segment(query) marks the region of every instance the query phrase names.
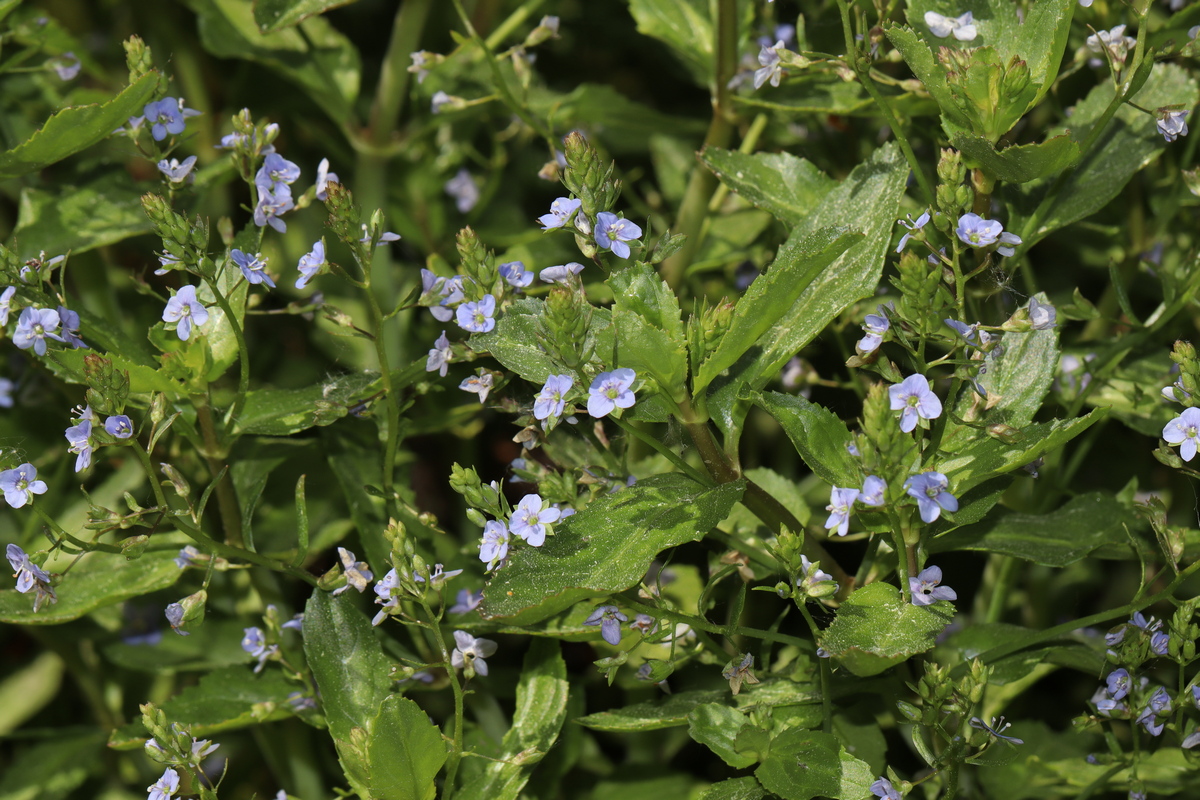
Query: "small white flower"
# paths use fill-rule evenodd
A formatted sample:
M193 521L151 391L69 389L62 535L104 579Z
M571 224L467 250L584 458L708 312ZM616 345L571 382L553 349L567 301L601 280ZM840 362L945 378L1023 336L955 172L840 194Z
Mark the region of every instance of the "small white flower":
M924 19L932 34L940 39L952 35L959 41L971 41L975 39L978 33L973 18L973 14L969 11L957 17L948 17L934 12L930 11L925 13Z

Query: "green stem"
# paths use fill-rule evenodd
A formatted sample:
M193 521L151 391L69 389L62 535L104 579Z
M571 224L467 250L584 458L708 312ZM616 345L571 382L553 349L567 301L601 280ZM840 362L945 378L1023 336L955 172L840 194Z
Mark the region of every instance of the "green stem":
M204 444L204 455L212 480L218 480L215 490L218 503L218 510L225 533L225 540L227 544L240 547L244 545L244 535L239 506L232 484L232 477L222 477L223 469L221 462L227 454L219 440L207 395L196 395L193 399Z
M427 621L425 628L428 634L427 638L436 648L447 671L454 697L455 709L455 719L453 745L447 761L442 794L442 800L449 800L454 794L456 773L463 754L463 724L464 720L463 689L458 679L458 675L451 662L451 655L447 648L443 637L439 620L423 597L418 602L426 617Z
M1018 567L1018 561L1013 557L996 554L989 556L988 571L995 575L990 598L984 619L984 623L995 623L1000 621L1006 607L1009 594L1017 575Z
M610 417L624 430L656 451L667 459L683 473L700 483L711 484L711 479L694 468L662 442L646 433L630 422L620 418Z
M807 641L797 637L770 631L739 626L732 628L713 623L701 617L691 615L665 608L650 606L623 595L622 603L636 612L666 618L674 622L685 623L698 630L728 636L746 636L766 641L792 645L805 649L810 645Z
M229 323L237 344L239 352L239 380L238 391L233 403L226 415L226 425L236 424L249 392L250 370L249 351L240 320L235 314L227 299L222 293L215 278L204 277L205 281L213 292L215 299Z
M399 441L400 416L399 411L399 400L394 390L386 345L383 334L383 316L375 294L369 285L366 291L372 327L375 332L374 343L379 363L381 381L385 395L386 423L387 428L384 459L382 473L382 489L389 508L394 507L394 470Z
M390 41L380 69L378 84L371 112L368 136L371 143L378 148L388 144L400 120L401 110L407 97L411 74L407 70L410 54L416 50L431 6L431 0L406 0L400 4L395 17Z
M821 694L823 710L823 729L826 734L832 733L832 701L829 687L830 675L829 659L818 657L819 667ZM818 639L819 629L803 602L797 604L812 634L814 646Z

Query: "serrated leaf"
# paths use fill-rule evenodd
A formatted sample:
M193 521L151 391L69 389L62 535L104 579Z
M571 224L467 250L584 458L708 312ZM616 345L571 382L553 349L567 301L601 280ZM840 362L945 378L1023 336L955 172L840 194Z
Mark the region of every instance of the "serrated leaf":
M436 794L435 777L448 757L445 741L426 713L413 701L400 696L390 696L384 700L372 726L367 748L370 796L374 800L431 800Z
M835 737L829 734L793 729L784 731L772 741L770 757L755 771L755 775L765 788L787 800L809 800L819 796L844 800L858 800L870 796L869 786L876 780L867 764L847 753Z
M700 159L718 178L721 182L752 204L769 212L789 227L796 225L813 210L837 184L809 161L784 152L748 154L709 146L701 153Z
M262 32L267 33L298 24L308 17L320 14L330 9L350 4L356 0L254 0L253 9L254 19Z
M598 498L588 507L555 526L555 533L540 547L517 547L510 553L508 562L485 587L481 612L485 618L518 618L510 624L528 624L548 617L589 595L607 595L629 589L641 580L654 557L667 548L699 539L726 517L745 489L741 480L709 488L678 473L654 475L616 493Z
M684 63L699 85L706 86L712 81L714 68L713 27L708 0L630 0L629 10L637 24L638 33L658 39L670 46L677 58Z
M941 601L929 606L918 606L905 602L897 588L882 582L873 582L857 590L840 606L833 622L821 635L820 644L839 664L861 678L876 675L914 655L928 651L936 645L936 637L951 621L955 609L947 601Z
M744 768L756 763L758 759L751 755L738 752L735 743L739 733L751 724L746 715L728 706L717 703L707 703L694 708L688 715L688 732L692 739L706 746L728 765L736 769Z
M141 204L141 192L126 172L122 169L78 186L68 186L59 191L49 191L28 187L22 189L19 203L17 224L13 237L18 256L22 259L34 258L42 249L48 253L81 253L151 231L153 227Z
M755 777L744 777L727 779L711 785L697 800L762 800L766 795L766 791Z
M0 155L0 178L11 178L37 171L83 150L107 138L117 128L126 124L129 117L140 115L145 104L151 100L158 87L159 77L157 72L151 72L132 84L107 103L66 108L56 113L27 141Z
M982 136L961 133L952 137L952 145L963 153L968 166L982 168L986 174L992 178L1012 183L1024 183L1060 173L1074 163L1081 154L1079 146L1071 137L1064 135L1052 137L1041 143L1013 146L997 151L994 145Z
M809 468L826 482L834 486L847 487L860 485L862 468L846 447L853 441L846 424L829 410L798 396L770 392L766 393L754 393L754 401L778 421Z
M544 312L544 303L541 299L525 298L516 302L507 309L492 332L474 336L471 345L478 350L484 349L506 368L532 383L541 384L552 374L557 374L558 369L540 343L543 338L539 319ZM607 354L612 353L614 332L611 323L611 314L608 309L595 308L587 336L593 341L596 353Z
M676 295L649 265L638 262L616 272L608 280L616 299L612 311L613 326L616 333L619 366L631 368L640 374L652 376L666 394L677 402L687 397L686 385L688 362L684 330Z

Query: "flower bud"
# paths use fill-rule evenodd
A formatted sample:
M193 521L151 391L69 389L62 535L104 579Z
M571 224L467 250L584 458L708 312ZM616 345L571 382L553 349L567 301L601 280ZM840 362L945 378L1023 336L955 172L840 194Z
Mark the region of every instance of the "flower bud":
M129 81L131 85L153 70L153 58L149 46L139 37L135 35L122 43L126 54L126 60L129 71Z

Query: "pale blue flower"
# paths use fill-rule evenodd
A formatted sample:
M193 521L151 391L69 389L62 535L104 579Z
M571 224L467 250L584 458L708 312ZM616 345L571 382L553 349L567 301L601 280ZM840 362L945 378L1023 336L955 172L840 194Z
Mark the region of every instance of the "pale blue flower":
M526 269L524 263L519 261L505 263L498 266L498 270L501 277L512 287L518 289L526 288L531 285L534 278L534 273Z
M958 510L958 500L947 491L948 483L947 477L939 472L930 471L909 477L905 482L904 487L909 495L917 500L920 516L925 523L929 524L939 519L942 509L952 513Z
M456 320L460 327L470 332L477 333L487 333L494 329L495 325L494 315L496 306L496 301L493 295L487 294L480 301L462 303L456 311Z
M957 599L956 592L949 587L939 586L943 577L941 569L936 566L930 566L923 570L915 577L909 577L909 587L912 598L912 604L920 606L928 605L940 600L953 601Z
M360 593L364 592L372 579L373 574L365 562L359 562L353 552L339 546L337 549L347 583L332 592L336 596L353 587Z
M7 326L11 309L11 302L16 290L14 286L8 286L0 295L0 326Z
M469 613L477 609L482 602L484 595L482 590L476 593L471 592L469 589L461 589L457 594L456 599L456 603L448 609L448 613L464 614Z
M399 234L389 231L385 231L379 234L378 243L389 243L400 240L402 238ZM367 224L363 223L361 226L362 236L359 241L363 244L369 245L372 244L372 233Z
M383 622L388 615L388 609L399 608L399 598L394 595L394 590L400 588L399 575L394 567L380 580L375 584L374 591L377 596L375 603L380 604L382 607L372 620L372 626L377 626Z
M578 199L561 197L553 201L549 213L541 216L537 219L545 230L563 227L581 207L582 201Z
M930 215L929 211L925 211L914 222L909 214L906 220L897 220L899 224L908 230L902 237L895 252L899 253L904 250L910 238L922 229L925 224L930 220Z
M301 257L298 263L298 269L302 276L295 282L295 288L303 289L312 278L316 276L326 262L325 247L323 239L314 243L311 251Z
M977 28L974 22L972 12L968 11L957 17L948 17L928 10L924 16L924 20L933 35L939 38L945 38L953 34L954 38L960 41L973 41L977 35Z
M434 568L429 577L429 583L432 588L436 589L440 589L444 586L446 582L462 573L463 569L445 571L442 564L434 564ZM418 583L424 583L425 579L419 574L414 573L413 580Z
M115 415L107 418L104 424L104 428L109 434L118 439L125 439L130 438L133 434L133 426L129 417L125 415Z
M583 265L577 262L570 262L564 265L554 266L544 269L539 272L539 278L544 282L565 284L569 282L572 277L581 273L583 269Z
M836 530L836 535L845 536L848 532L849 519L853 506L859 495L859 490L851 488L842 488L831 486L830 502L825 509L831 513L823 526L828 530Z
M196 299L196 287L191 285L182 286L174 296L169 299L163 312L162 319L169 323L177 323L176 332L180 339L184 341L189 340L193 325L202 326L208 321L209 311Z
M278 192L283 186L289 186L299 178L301 171L298 165L273 152L267 155L255 178L255 183L260 191Z
M873 795L884 800L902 800L902 795L894 787L890 780L885 777L879 777L869 788Z
M616 408L625 409L634 405L636 398L631 388L636 379L636 372L629 368L621 368L597 375L590 386L587 407L589 415L596 418L601 418L613 412Z
M20 349L28 349L32 348L37 355L41 356L46 353L46 338L61 342L65 341L56 332L60 325L60 319L57 311L50 309L37 309L29 307L23 309L18 319L18 323L13 335L13 343Z
M994 717L991 724L986 723L980 717L972 717L969 722L970 726L980 730L984 730L996 738L1001 739L1016 745L1024 744L1023 740L1010 736L1005 735L1001 732L1011 727L1011 723L1006 722L1002 715L998 721Z
M238 249L232 249L231 254L231 259L240 268L245 279L251 284L265 284L270 288L275 288L275 284L266 270L267 258L262 257L261 253L256 253L252 256Z
M547 506L538 494L529 494L522 498L512 515L509 524L511 533L523 539L531 546L540 547L545 542L548 526L559 520L561 512L553 506Z
M1168 654L1169 642L1169 633L1160 630L1151 634L1150 644L1150 648L1152 652L1159 656L1165 656Z
M623 219L610 212L599 212L597 217L594 235L596 243L600 248L609 249L616 256L623 259L630 258L630 249L626 242L634 241L642 236L642 229L630 220Z
M1000 222L993 220L987 220L973 213L967 213L960 218L956 232L959 239L969 246L980 248L998 244L997 251L1002 256L1011 257L1015 252L1013 247L1022 243L1022 239L1017 235L1004 232Z
M567 375L551 375L547 379L543 387L535 399L533 410L535 419L542 420L559 417L563 414L565 407L565 397L574 384L574 377Z
M1190 461L1195 457L1200 440L1200 408L1191 407L1184 410L1181 415L1173 419L1163 428L1162 438L1171 445L1180 445L1180 456L1185 461Z
M461 213L465 214L472 210L480 198L480 190L474 179L466 168L460 168L456 175L444 184L444 191L455 200L457 210Z
M79 314L62 306L58 306L57 311L61 324L61 334L64 342L76 349L85 349L89 346L79 337L79 330L81 325Z
M900 430L906 433L910 432L917 426L918 418L929 420L938 418L942 412L942 403L931 390L925 377L915 373L900 383L889 387L890 409L903 411L900 420Z
M1123 698L1128 694L1131 683L1131 677L1126 669L1120 668L1110 673L1106 680L1108 694L1114 700L1119 700Z
M980 329L981 323L966 324L952 319L945 319L944 323L961 336L968 345L982 349L987 347L994 339L992 333Z
M32 503L34 494L43 494L48 490L45 482L37 479L37 470L31 463L24 463L13 469L0 471L0 491L3 491L5 500L13 508L20 508L28 503Z
M827 596L836 591L838 586L832 575L821 570L818 562L810 562L806 556L801 555L801 562L802 570L796 581L799 590L808 596L815 597Z
M244 635L241 645L243 650L259 661L253 671L258 674L264 667L267 660L278 651L278 645L266 645L263 631L257 627L244 628Z
M171 97L166 97L159 101L146 104L143 109L145 121L151 125L151 131L153 138L157 141L161 141L166 138L168 134L175 135L182 133L185 127L185 119L201 113L192 109L184 108L182 99Z
M184 636L191 635L188 631L181 630L184 623L185 610L180 602L175 602L168 605L165 610L165 616L174 632L179 635Z
M878 507L884 504L884 496L886 489L886 482L877 476L871 475L866 478L862 488L857 497L857 501L869 506Z
M869 314L865 317L863 328L866 335L856 343L856 349L860 355L867 355L874 352L881 344L884 336L890 328L890 320L885 315Z
M194 545L187 545L179 551L174 561L177 567L182 570L190 566L196 566L197 560L202 554Z
M1054 306L1048 303L1042 303L1035 297L1031 297L1028 306L1028 312L1030 324L1034 330L1044 330L1053 329L1056 324L1056 310Z
M65 430L65 436L69 443L69 452L77 454L75 469L76 473L88 468L91 462L93 447L91 436L92 430L92 420L85 418L75 425Z
M773 46L762 46L758 57L759 67L754 74L754 89L759 89L769 81L773 87L778 87L783 74L778 49L784 47L784 41L777 41Z
M480 403L486 402L487 397L493 387L494 382L494 378L491 372L481 370L477 375L468 377L461 382L458 388L464 391L478 394Z
M260 186L260 197L253 216L255 224L259 227L269 226L281 233L286 232L287 227L281 216L295 207L290 187L282 183L276 184L273 191Z
M489 571L496 568L497 564L503 562L507 556L509 545L511 539L510 532L503 521L488 521L485 525L483 537L480 547L479 559L486 564Z
M596 608L582 624L586 626L600 626L602 638L611 645L615 646L619 645L621 639L620 624L629 620L615 605L604 605Z
M1161 112L1157 119L1157 128L1159 133L1163 135L1167 143L1173 142L1180 136L1185 136L1189 133L1186 118L1189 113L1185 110L1169 110Z
M328 183L338 183L339 179L338 175L329 171L329 159L323 158L319 163L317 171L316 191L315 194L316 198L322 201L327 200Z
M51 576L40 567L29 560L28 556L21 547L11 542L6 548L6 556L17 580L15 588L20 593L27 593L39 583L49 584Z
M431 113L436 114L441 113L442 108L447 105L454 105L461 100L443 91L438 91L433 96L431 100Z
M1162 734L1166 720L1172 709L1170 697L1165 688L1160 686L1155 691L1147 704L1142 710L1136 721L1144 726L1147 732L1154 736L1158 736Z
M194 177L191 173L198 157L193 155L181 162L176 158L160 160L157 164L159 171L173 184L180 184L186 181L190 182Z
M488 667L484 659L494 654L497 649L497 644L492 640L472 637L469 633L462 631L454 631L456 646L451 655L451 663L454 668L467 668L482 676L488 676Z
M446 377L448 370L448 365L453 356L451 346L444 329L434 344L433 348L429 350L425 368L427 372L438 371L441 377Z
M147 800L171 800L179 788L179 776L175 769L171 768L167 768L157 782L147 787L148 795Z

